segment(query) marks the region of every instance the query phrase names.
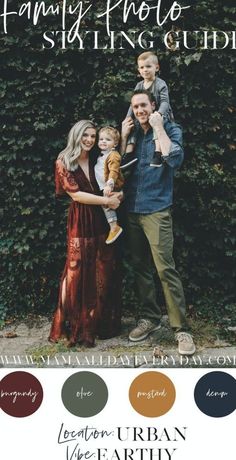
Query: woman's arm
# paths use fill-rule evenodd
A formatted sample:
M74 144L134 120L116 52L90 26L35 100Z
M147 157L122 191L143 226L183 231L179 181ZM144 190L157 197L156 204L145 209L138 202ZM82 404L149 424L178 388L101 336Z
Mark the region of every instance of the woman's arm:
M120 204L120 200L118 198L115 194L109 197L105 196L100 196L85 192L82 192L78 191L80 192L70 193L72 192L67 192L70 197L71 197L73 201L75 201L79 202L83 204L94 205L99 205L108 207L112 209L117 209Z

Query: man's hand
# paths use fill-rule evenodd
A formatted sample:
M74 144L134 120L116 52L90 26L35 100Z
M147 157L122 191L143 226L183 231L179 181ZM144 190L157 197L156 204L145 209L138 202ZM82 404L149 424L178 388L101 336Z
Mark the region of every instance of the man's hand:
M122 138L128 138L129 135L131 131L134 126L134 122L132 118L133 117L126 117L122 123L122 125L121 134Z
M157 128L158 130L158 128L163 126L163 118L161 114L158 112L156 111L152 113L149 118L149 123L154 130Z
M171 148L171 141L166 132L164 127L163 118L161 114L159 112L155 111L150 115L149 120L150 125L153 129L153 134L154 134L153 138L155 141L155 150L161 152L163 156L168 156Z

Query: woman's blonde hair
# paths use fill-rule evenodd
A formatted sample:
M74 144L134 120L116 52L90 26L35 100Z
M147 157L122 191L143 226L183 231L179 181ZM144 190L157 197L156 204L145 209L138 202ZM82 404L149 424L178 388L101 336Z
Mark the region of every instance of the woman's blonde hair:
M95 124L89 120L81 120L74 125L71 129L68 135L67 145L65 149L60 152L58 156L58 159L62 160L65 166L68 171L75 171L78 166L78 159L81 153L81 149L80 142L84 132L88 128L92 128L96 129Z

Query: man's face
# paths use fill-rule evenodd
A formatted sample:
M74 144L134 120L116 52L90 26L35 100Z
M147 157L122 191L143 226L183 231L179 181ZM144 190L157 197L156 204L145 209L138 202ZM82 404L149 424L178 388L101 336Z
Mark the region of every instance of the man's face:
M149 117L153 112L155 108L155 102L151 103L148 96L145 94L137 94L132 97L131 103L133 111L135 117L139 122L141 126L143 126L147 125L149 121Z

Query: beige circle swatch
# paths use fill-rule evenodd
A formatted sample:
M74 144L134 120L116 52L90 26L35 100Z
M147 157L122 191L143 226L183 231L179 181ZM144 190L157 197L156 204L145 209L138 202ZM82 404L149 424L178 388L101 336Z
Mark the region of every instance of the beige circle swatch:
M158 417L168 412L175 402L176 392L173 382L165 374L154 371L149 371L141 374L133 380L129 390L129 396L130 402L135 411L144 416L149 417Z

